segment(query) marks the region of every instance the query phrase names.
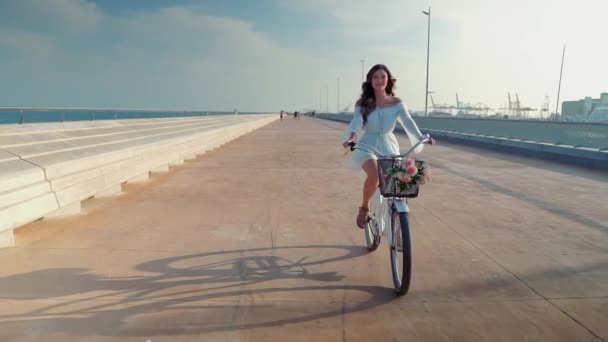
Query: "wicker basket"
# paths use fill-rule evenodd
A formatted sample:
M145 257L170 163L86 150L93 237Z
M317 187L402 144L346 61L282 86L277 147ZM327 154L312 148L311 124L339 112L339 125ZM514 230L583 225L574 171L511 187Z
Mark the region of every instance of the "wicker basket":
M385 159L377 159L379 179L379 186L382 196L387 197L399 197L414 198L418 196L419 192L419 184L415 183L411 183L411 186L405 189L399 187L399 182L396 176L390 173L389 170L395 168L403 168L404 160L400 158L389 158ZM416 166L420 169L424 161L415 161Z

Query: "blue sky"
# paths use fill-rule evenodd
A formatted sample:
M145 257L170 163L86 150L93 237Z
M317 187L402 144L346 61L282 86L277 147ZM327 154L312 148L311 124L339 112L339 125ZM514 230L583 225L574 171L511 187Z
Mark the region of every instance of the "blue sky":
M602 43L605 35L604 18L608 10L607 0L537 0L533 1L463 0L387 0L380 2L357 0L209 0L0 0L0 106L34 106L178 109L268 111L351 107L359 93L361 77L361 58L365 58L365 69L376 63L388 64L398 80L398 93L413 110L424 107L427 18L420 11L432 5L430 86L436 103L454 104L456 91L464 102L473 104L481 102L492 107L504 106L508 92L518 94L524 105L539 108L547 95L554 108L563 43L568 44L561 99L578 99L608 91L608 47Z

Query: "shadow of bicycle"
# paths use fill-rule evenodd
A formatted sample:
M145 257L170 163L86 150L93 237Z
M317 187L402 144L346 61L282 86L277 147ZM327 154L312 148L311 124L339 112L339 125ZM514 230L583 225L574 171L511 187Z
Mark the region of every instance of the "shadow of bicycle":
M394 296L390 289L376 286L357 286L344 284L345 277L332 270L333 264L368 254L366 248L353 246L322 245L318 246L296 246L210 252L172 257L143 262L133 267L137 276L119 277L102 276L86 269L70 268L49 269L0 278L0 294L14 301L36 298L35 302L24 305L27 309L11 314L0 315L0 335L18 336L33 328L43 330L36 333L98 334L110 336L136 336L193 334L277 326L328 318L375 307L393 300ZM347 294L361 298L345 305L344 299ZM248 319L234 320L238 315L247 315Z

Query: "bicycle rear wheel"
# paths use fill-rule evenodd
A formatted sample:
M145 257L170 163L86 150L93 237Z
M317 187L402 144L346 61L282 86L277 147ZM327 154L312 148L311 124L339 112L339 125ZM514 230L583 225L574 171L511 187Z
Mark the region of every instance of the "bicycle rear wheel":
M390 255L393 278L395 289L397 296L405 295L408 291L410 285L412 268L411 257L411 244L409 230L408 213L392 210L391 221L391 230L393 239L390 243Z

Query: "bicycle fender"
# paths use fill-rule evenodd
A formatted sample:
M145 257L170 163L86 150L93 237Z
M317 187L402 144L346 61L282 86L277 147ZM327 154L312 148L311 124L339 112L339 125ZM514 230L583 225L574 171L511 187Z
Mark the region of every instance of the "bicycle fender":
M405 200L397 200L399 201L395 201L395 207L398 212L402 212L409 213L409 207L406 202Z

